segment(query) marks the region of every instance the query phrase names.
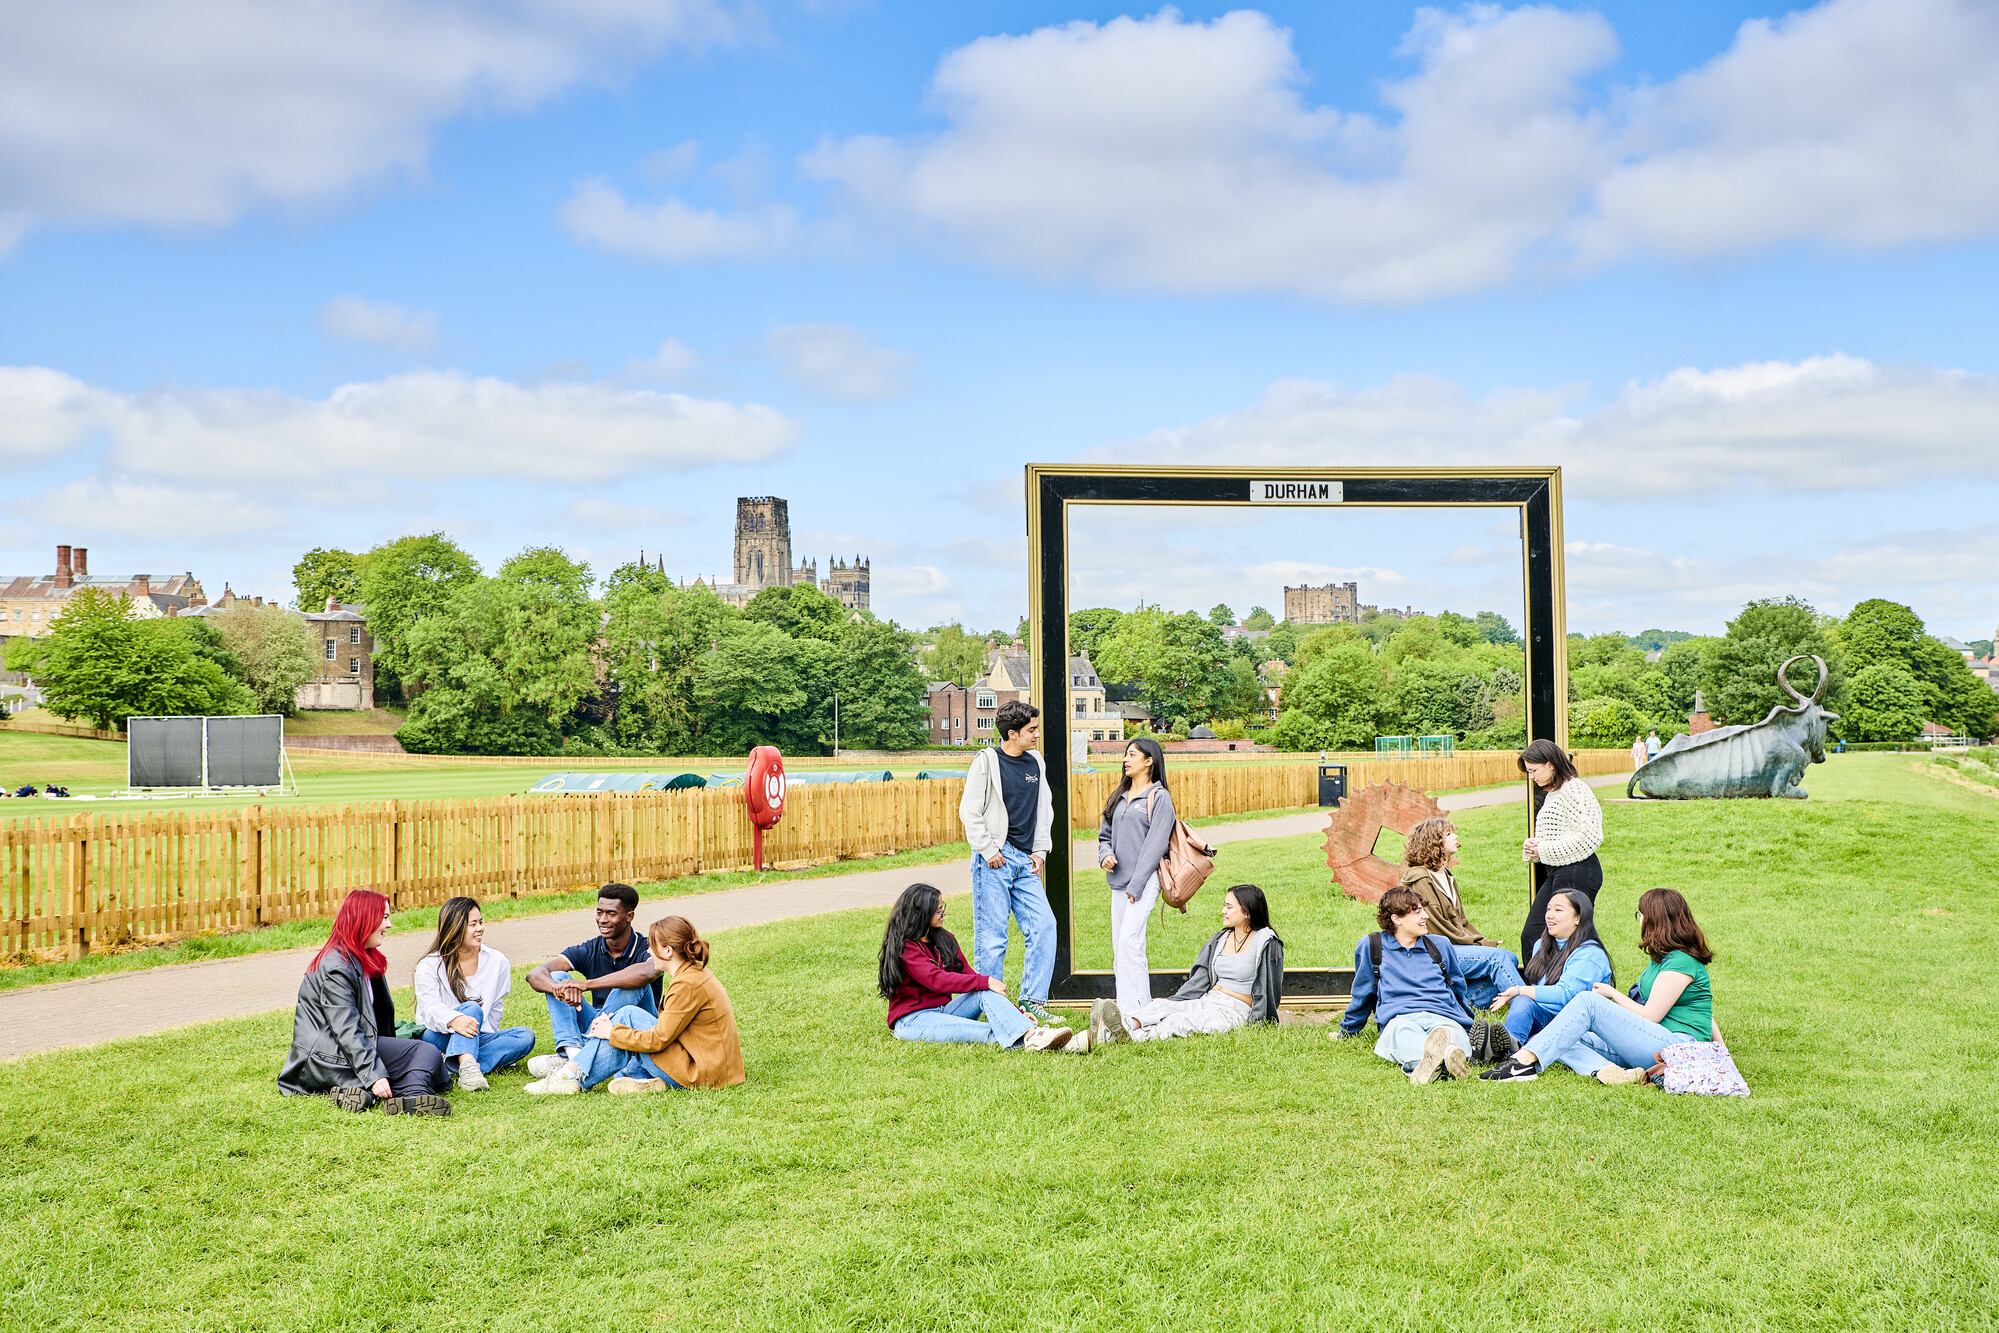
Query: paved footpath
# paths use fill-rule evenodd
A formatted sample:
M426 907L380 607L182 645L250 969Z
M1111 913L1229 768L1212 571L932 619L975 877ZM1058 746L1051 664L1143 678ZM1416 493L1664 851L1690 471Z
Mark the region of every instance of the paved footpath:
M158 967L0 993L0 1060L290 1007L311 950L290 950L191 964ZM644 924L670 913L686 916L702 934L817 914L891 905L903 888L920 879L950 894L968 894L971 889L968 860L936 865L799 880L642 902L639 917ZM487 927L486 942L518 964L537 963L595 934L594 908L493 921ZM1215 844L1318 833L1326 828L1326 812L1314 812L1205 827L1203 834ZM424 930L390 934L385 947L392 978L408 978L431 936ZM1459 810L1524 800L1524 788L1508 787L1440 797L1444 810ZM1623 784L1627 774L1588 779L1592 788Z

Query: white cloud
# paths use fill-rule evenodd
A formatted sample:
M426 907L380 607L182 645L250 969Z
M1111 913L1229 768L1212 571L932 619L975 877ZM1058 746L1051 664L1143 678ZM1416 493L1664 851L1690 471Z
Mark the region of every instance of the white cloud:
M791 245L798 228L794 211L781 205L735 215L695 208L674 197L654 205L633 204L607 182L595 179L582 182L560 211L561 220L573 237L607 251L654 261L671 263L718 259L758 259L782 253Z
M90 388L66 374L47 368L0 366L0 456L14 461L55 455L75 445L100 423L97 398Z
M639 168L642 175L651 182L662 185L669 184L690 174L699 164L701 154L699 142L689 139L672 148L652 153L642 160Z
M1859 358L1834 354L1793 363L1771 362L1708 370L1685 368L1627 387L1595 413L1575 413L1583 388L1499 391L1480 398L1446 380L1408 375L1359 391L1320 381L1279 381L1249 408L1096 452L1095 456L1190 463L1373 464L1389 458L1413 465L1561 465L1569 495L1601 499L1711 493L1747 482L1786 492L1874 488L1928 478L1999 475L1999 376L1917 367L1881 367Z
M437 338L438 318L434 311L376 302L353 294L330 299L320 310L321 327L332 337L369 343L414 354L430 350Z
M1541 7L1420 10L1400 50L1417 68L1381 89L1386 116L1308 104L1289 33L1254 11L1191 23L1169 7L1152 18L1083 22L976 40L942 60L930 91L946 125L931 135L830 140L800 160L806 175L837 184L857 207L901 234L928 238L981 262L1055 278L1080 276L1112 288L1184 292L1273 291L1358 303L1406 303L1506 284L1525 271L1555 272L1648 251L1707 258L1793 241L1881 247L1992 234L1999 222L1999 10L1975 0L1832 0L1804 14L1745 24L1729 51L1656 89L1598 91L1590 81L1616 59L1617 40L1602 16Z
M18 423L30 441L73 443L92 430L106 433L120 467L174 478L213 477L239 484L340 485L354 477L426 480L497 478L589 483L656 469L683 469L721 462L763 462L782 454L798 435L794 423L773 409L602 384L558 382L531 387L451 372L421 371L342 386L318 401L262 390L168 388L132 394L94 388L52 371L29 368L0 371L0 422Z
M906 397L909 392L908 375L913 359L908 354L869 345L860 329L842 325L792 325L773 328L765 343L787 379L828 397L856 403Z
M341 196L358 185L422 172L433 127L470 109L524 109L567 87L613 74L667 47L727 37L732 23L714 0L597 0L560 6L544 0L363 0L350 4L267 4L252 0L92 0L78 3L9 5L0 14L0 240L38 223L220 226L261 205L306 206Z
M97 532L130 537L204 537L219 533L234 535L278 530L287 523L279 508L228 490L206 490L135 480L80 479L54 488L36 498L29 507L37 522L69 534Z
M627 379L651 382L676 383L695 375L703 368L704 360L699 354L675 338L669 338L662 342L654 354L648 357L634 358L628 362L624 374Z
M676 527L685 526L689 520L683 515L675 514L650 506L628 504L593 496L576 499L567 508L566 513L578 525L590 529L610 532L644 528Z
M911 599L945 597L956 593L956 585L950 576L936 565L893 566L877 564L871 568L871 598L878 603L886 599Z

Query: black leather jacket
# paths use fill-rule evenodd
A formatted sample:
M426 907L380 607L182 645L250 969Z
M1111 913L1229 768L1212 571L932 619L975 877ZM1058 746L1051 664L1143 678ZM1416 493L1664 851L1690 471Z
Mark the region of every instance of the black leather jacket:
M394 1007L384 977L368 978L359 964L336 950L307 972L298 991L291 1048L277 1081L282 1094L322 1094L338 1087L367 1087L388 1075L378 1051L378 1038L395 1033Z

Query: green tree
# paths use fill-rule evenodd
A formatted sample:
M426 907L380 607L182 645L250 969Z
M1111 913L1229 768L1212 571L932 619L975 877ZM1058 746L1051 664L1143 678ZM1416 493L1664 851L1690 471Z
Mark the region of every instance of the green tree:
M247 714L255 706L252 694L211 659L201 656L175 622L163 619L140 620L129 597L85 587L70 599L45 639L21 657L32 662L34 675L50 711L68 720L83 719L96 729L122 729L130 716Z
M313 548L295 564L293 571L298 610L309 613L322 611L330 598L345 603L358 603L363 600L361 574L364 557L336 548Z
M1242 623L1245 629L1253 631L1271 630L1277 622L1271 612L1259 605L1253 607Z
M1630 638L1630 645L1646 652L1661 651L1675 644L1693 639L1697 637L1689 632L1657 629L1648 629Z
M214 631L241 667L244 681L262 713L295 714L297 690L318 675L320 656L319 641L309 623L296 613L274 605L259 607L240 602L210 620Z
M1827 662L1830 675L1824 703L1832 711L1841 713L1846 694L1843 659L1824 621L1809 604L1794 596L1751 601L1727 627L1727 635L1711 643L1703 657L1702 686L1710 711L1720 723L1747 724L1762 720L1773 705L1792 703L1776 684L1776 670L1788 657L1814 654ZM1795 684L1808 696L1818 681L1809 661L1793 667Z
M1114 631L1124 614L1114 608L1098 607L1073 612L1067 617L1070 652L1088 656L1099 667L1100 679L1119 679L1105 675L1103 666L1097 659L1101 641Z
M985 646L982 640L965 632L961 624L953 623L937 628L933 646L923 653L923 662L934 680L949 681L961 686L971 685L982 673L985 660Z
M839 699L839 739L844 749L907 749L927 744L929 734L926 682L912 660L909 635L890 624L870 619L852 624L840 643L831 683Z
M1235 624L1235 616L1233 611L1227 604L1217 604L1207 613L1209 622L1219 628L1226 628Z
M678 590L658 575L646 576L641 567L631 566L615 571L606 584L602 646L607 679L616 691L617 706L609 726L613 743L641 753L700 754L705 719L696 698L701 659L719 640L724 624L741 615L704 586Z
M456 587L479 578L479 566L470 556L442 533L404 537L372 549L363 560L360 577L362 600L366 605L378 668L385 667L401 681L420 688L430 684L414 666L410 645L411 632L424 619L444 613L452 604Z
M1622 698L1593 698L1569 704L1569 739L1572 746L1578 748L1627 748L1636 737L1644 733L1648 724L1632 704Z
M1705 655L1716 640L1709 637L1688 637L1675 642L1665 648L1657 665L1665 678L1668 706L1677 718L1692 712L1705 670Z
M838 648L818 639L794 639L773 625L745 617L725 623L718 643L702 659L696 693L703 710L706 737L719 753L744 753L758 745L771 744L788 753L820 753L830 740L830 705Z
M764 588L752 597L742 613L746 619L769 624L795 639L813 639L835 644L841 639L850 614L837 600L805 584Z
M1478 612L1473 621L1484 642L1503 645L1512 645L1520 642L1518 635L1505 617L1490 611Z
M1278 744L1292 749L1347 749L1371 746L1390 704L1387 682L1373 650L1362 642L1339 643L1318 656L1311 664L1288 673L1282 688ZM1284 718L1295 710L1303 718L1287 729Z
M1264 641L1264 650L1270 656L1293 666L1298 665L1299 647L1303 637L1299 628L1287 620L1273 626L1269 635Z
M1857 672L1873 665L1896 665L1911 674L1924 688L1924 709L1929 718L1957 732L1982 737L1990 734L1999 705L1986 683L1972 672L1960 654L1927 633L1923 622L1910 607L1880 599L1859 602L1839 625L1839 638L1848 669Z
M1139 684L1148 708L1157 716L1184 716L1197 722L1214 717L1217 702L1227 698L1236 681L1219 627L1193 613L1168 614L1154 604L1124 615L1110 632L1099 638L1093 659L1102 680Z
M1438 631L1446 641L1459 648L1470 648L1483 640L1476 620L1445 610L1436 619Z
M1877 662L1858 671L1851 680L1835 731L1841 738L1853 741L1898 741L1912 739L1920 733L1924 721L1925 693L1921 682L1903 667L1888 662Z

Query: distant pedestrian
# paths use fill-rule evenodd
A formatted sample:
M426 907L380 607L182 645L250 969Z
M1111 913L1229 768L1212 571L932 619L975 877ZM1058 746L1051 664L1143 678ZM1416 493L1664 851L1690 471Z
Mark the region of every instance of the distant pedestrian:
M1647 762L1649 757L1648 745L1643 737L1634 738L1630 751L1631 759L1634 770Z
M959 813L972 853L974 963L980 975L998 978L1004 975L1009 917L1018 922L1025 941L1019 1008L1041 1025L1058 1023L1046 1007L1054 966L1056 923L1042 879L1046 855L1052 846L1052 779L1036 746L1040 739L1039 709L1016 700L999 707L993 722L1001 744L982 751L969 768Z
M1645 742L1647 759L1656 758L1661 749L1661 741L1655 729L1648 734Z
M1522 842L1523 859L1534 864L1537 891L1522 930L1520 956L1529 957L1544 928L1546 907L1557 890L1568 888L1584 893L1593 905L1602 884L1602 867L1595 853L1603 841L1602 812L1590 787L1578 775L1570 756L1556 743L1545 738L1533 741L1519 754L1518 765L1530 777L1539 798L1532 837Z

